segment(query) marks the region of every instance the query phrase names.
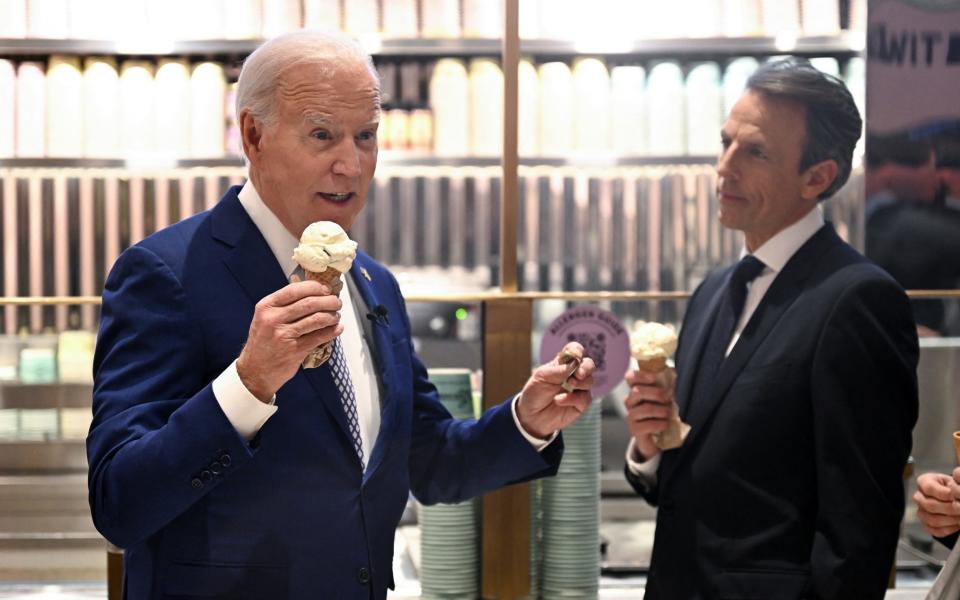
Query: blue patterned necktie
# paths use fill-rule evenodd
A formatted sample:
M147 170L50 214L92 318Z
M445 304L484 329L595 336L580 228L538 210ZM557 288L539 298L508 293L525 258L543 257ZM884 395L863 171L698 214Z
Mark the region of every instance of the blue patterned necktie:
M361 438L356 398L352 380L342 348L340 337L333 339L333 350L329 365L332 377L340 395L341 401L352 438L354 448L361 462L365 467L365 461ZM301 266L297 266L289 280L294 281L294 276L301 281L305 278L304 270Z
M692 402L688 403L685 415L690 414L690 405L700 403L698 399L708 393L721 365L726 357L726 352L743 309L747 293L747 285L761 273L765 266L763 262L752 255L745 255L734 268L722 293L705 346L698 365L692 397Z
M343 350L340 338L335 338L333 345L333 352L329 364L334 382L339 392L347 422L353 441L354 448L362 464L366 465L362 446L356 398L352 381Z

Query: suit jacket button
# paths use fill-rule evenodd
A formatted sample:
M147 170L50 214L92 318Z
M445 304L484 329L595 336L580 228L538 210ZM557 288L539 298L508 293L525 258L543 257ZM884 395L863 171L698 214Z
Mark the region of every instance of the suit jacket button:
M198 489L204 486L203 482L198 478L193 478L191 482L192 487Z
M219 461L221 465L225 468L230 466L232 460L229 454L224 453L224 454L219 457Z
M222 464L217 461L213 461L209 466L209 471L216 475L220 475L222 472Z
M202 470L199 476L201 480L205 483L211 481L213 477L212 473L208 470Z
M358 580L360 583L365 585L369 583L370 579L370 573L366 567L361 567L358 571Z

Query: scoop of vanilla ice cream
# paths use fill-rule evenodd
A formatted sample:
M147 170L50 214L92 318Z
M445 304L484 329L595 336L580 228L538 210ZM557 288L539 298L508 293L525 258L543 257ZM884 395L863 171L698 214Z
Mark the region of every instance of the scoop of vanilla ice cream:
M673 326L654 322L637 321L630 336L631 355L638 361L670 357L675 351L677 347L677 335Z
M306 228L301 236L299 245L295 248L293 257L306 271L317 272L323 272L330 268L343 273L350 269L356 255L357 243L349 239L345 231L336 223L329 221L320 221L311 224Z

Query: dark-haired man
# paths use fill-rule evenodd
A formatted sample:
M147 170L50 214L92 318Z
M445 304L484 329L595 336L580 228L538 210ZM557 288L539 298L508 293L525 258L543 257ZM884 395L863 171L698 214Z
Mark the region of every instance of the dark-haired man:
M911 447L911 430L918 415L916 369L918 346L909 304L899 284L841 240L820 213L819 205L846 182L862 122L849 92L838 79L820 73L805 60L789 59L764 65L753 75L722 129L723 150L718 161L719 220L726 227L744 232L745 247L739 264L710 273L689 302L676 355L677 385L663 388L640 370L628 374L627 420L634 438L628 451L627 476L637 491L658 507L655 541L646 591L646 599L882 599L895 551L904 503L902 471ZM673 402L692 429L681 448L660 452L650 435L665 428Z

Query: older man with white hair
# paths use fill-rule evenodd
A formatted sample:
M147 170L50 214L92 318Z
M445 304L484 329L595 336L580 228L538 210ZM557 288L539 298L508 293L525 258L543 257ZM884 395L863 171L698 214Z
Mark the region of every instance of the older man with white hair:
M555 473L563 450L557 432L575 420L590 401L592 362L586 358L573 379L574 392L561 390L568 366L556 362L537 368L521 392L475 420L457 421L444 408L411 344L409 323L396 281L385 268L360 251L339 297L324 283L296 278L293 251L303 230L314 221L333 221L348 230L363 206L376 165L380 86L370 59L352 40L335 34L298 32L269 41L249 57L239 79L237 107L250 180L242 187L230 189L213 209L160 231L121 254L107 280L95 364L94 418L88 439L90 505L96 526L108 540L125 549L125 598L319 599L383 599L393 580L391 570L394 532L411 490L423 503L457 502L513 482ZM310 370L300 365L313 348L336 339L335 360Z

